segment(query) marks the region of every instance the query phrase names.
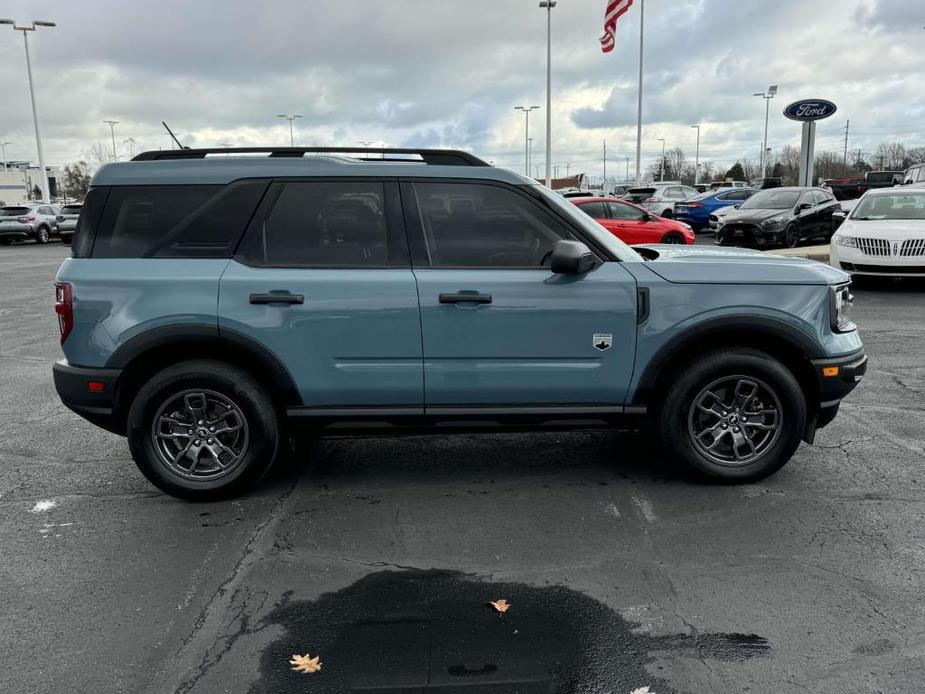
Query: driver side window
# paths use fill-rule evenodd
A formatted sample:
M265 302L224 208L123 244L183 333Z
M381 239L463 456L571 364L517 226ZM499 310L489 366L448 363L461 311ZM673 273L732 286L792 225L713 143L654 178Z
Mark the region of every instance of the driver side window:
M557 240L575 238L567 229L548 213L524 196L500 186L487 184L419 181L413 184L423 236L423 251L414 253L418 262L434 267L541 267L548 264L553 246Z

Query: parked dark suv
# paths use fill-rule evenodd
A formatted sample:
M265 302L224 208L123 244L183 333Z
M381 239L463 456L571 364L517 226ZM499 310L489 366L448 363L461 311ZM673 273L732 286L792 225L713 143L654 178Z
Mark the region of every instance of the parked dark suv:
M71 253L57 275L56 306L65 358L54 366L55 385L64 403L90 421L126 437L135 462L152 483L174 495L196 499L240 492L267 471L294 430L339 435L377 432L444 432L513 428L639 427L646 419L669 455L714 481L745 482L772 474L836 415L840 402L865 372L866 358L849 313L851 300L846 273L811 260L770 257L756 251L656 245L631 249L561 196L514 172L493 167L465 152L432 150L287 148L266 150L180 150L146 153L99 169L80 214Z
M719 245L742 245L795 247L803 239L818 238L828 242L837 227L832 215L841 208L831 192L821 188L795 187L782 187L759 191L747 199L738 209L727 214L715 233L715 243Z

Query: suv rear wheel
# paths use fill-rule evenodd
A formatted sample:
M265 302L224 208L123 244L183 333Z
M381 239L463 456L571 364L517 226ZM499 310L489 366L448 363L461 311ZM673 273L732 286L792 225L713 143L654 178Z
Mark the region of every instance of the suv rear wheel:
M807 410L804 395L792 373L778 360L763 352L744 348L717 351L705 354L690 368L684 370L667 392L658 420L661 438L669 453L684 461L702 476L716 481L730 483L756 481L774 473L789 460L799 445L806 422Z
M191 500L206 500L240 493L262 476L270 467L277 455L280 438L278 416L271 400L262 386L247 372L225 363L211 360L191 360L170 367L158 373L142 386L131 404L128 416L128 438L132 456L142 473L156 486L168 494Z
M50 232L47 226L40 226L36 233L36 243L43 244L47 244L49 241L49 236Z

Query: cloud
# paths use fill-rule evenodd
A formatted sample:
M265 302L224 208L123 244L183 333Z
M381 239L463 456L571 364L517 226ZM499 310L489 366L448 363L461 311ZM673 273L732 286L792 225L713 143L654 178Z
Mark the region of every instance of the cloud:
M523 166L523 117L513 105L545 103L545 14L533 0L393 0L383 4L366 0L246 2L242 0L163 0L153 3L83 0L79 3L7 0L3 13L24 20L34 17L58 21L58 28L41 29L30 37L46 154L51 163L65 163L83 155L94 142L109 142L103 119L115 118L117 141L133 136L137 149L172 146L159 121L166 119L187 144L287 144L289 125L275 117L278 112L302 113L295 126L297 143L353 145L364 139L391 145L463 147L507 167ZM925 98L921 90L925 67L921 62L922 18L907 0L844 0L836 5L792 0L759 3L730 0L647 0L643 157L655 156L662 136L673 146L693 149L692 123L702 124L701 157L722 162L757 153L764 126L764 103L750 95L775 82L781 86L769 118L769 142L775 147L799 141L798 127L779 113L788 101L810 96L829 98L840 106L836 117L820 123L818 148L838 149L845 119L851 118L851 148L869 149L885 139L921 140ZM634 155L638 58L638 3L619 21L616 51L604 56L599 49L604 0L563 0L553 11L553 156L556 162L599 173L603 139L615 159ZM21 37L0 26L0 138L14 142L6 150L15 159L35 156ZM537 163L543 157L545 109L531 117Z

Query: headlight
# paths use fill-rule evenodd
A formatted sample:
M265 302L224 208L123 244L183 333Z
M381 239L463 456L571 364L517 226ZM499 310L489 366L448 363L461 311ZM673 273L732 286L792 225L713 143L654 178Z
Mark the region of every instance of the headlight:
M787 218L780 216L769 219L765 220L761 223L761 227L768 227L778 225L784 223Z
M832 238L832 242L839 245L851 248L857 248L857 241L856 237L844 235L835 234Z
M848 332L857 328L851 319L851 314L854 298L850 291L850 284L830 287L830 309L832 329L837 332Z

